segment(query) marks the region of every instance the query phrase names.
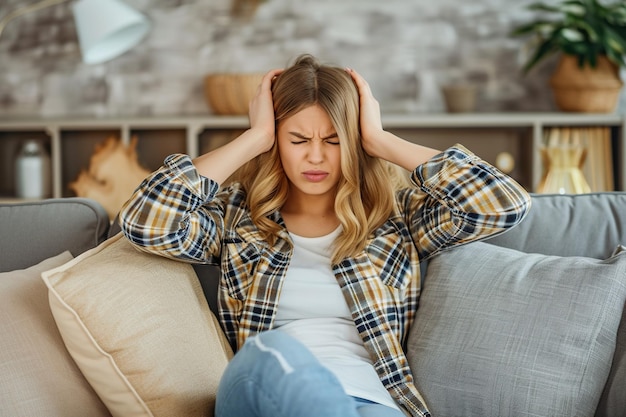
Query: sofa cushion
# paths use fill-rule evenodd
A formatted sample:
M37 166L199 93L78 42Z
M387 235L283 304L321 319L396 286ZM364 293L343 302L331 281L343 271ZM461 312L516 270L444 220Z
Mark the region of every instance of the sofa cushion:
M0 272L26 268L48 258L68 250L75 256L96 246L106 239L108 229L110 224L108 216L102 206L93 200L82 198L62 198L30 202L4 204L0 204L0 228L2 235L0 242Z
M407 353L418 386L435 416L515 416L526 415L549 416L593 416L608 376L626 296L626 254L622 253L606 260L578 257L560 257L525 253L480 242L476 242L443 253L430 260L416 320L410 332Z
M626 244L626 192L603 192L587 194L559 195L533 194L531 208L521 223L504 233L490 239L486 242L522 251L560 256L583 256L601 259L607 257L618 244ZM559 242L555 244L555 237Z
M616 347L611 369L608 380L598 406L595 417L626 417L626 322L626 307L623 312L617 338Z
M619 245L626 245L626 192L601 192L589 194L559 195L532 194L532 208L520 225L486 242L527 252L533 252L561 256L585 256L599 258L604 258ZM595 417L626 417L626 372L626 319L623 318L618 335L618 341L610 375ZM555 245L555 236L559 238Z
M110 416L106 408L84 377L65 348L63 341L56 327L48 305L48 291L41 279L41 272L59 266L72 259L71 254L67 251L26 269L0 273L0 344L0 415L16 417L46 416L51 417L81 417L88 416L99 417Z
M595 417L626 417L626 320L626 305L623 311L620 325L617 336L616 347L608 380L598 406ZM620 245L615 249L614 254L626 252L626 246Z
M66 265L48 272L42 275L50 290L50 305L55 319L71 355L114 416L213 416L214 399L218 382L231 354L228 344L207 304L192 267L187 264L139 252L119 233L96 248L85 253Z

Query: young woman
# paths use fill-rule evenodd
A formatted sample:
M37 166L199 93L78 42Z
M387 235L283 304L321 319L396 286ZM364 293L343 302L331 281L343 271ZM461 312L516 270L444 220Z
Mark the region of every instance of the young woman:
M406 141L382 129L379 106L367 83L356 71L323 65L311 56L302 56L289 68L267 72L250 107L250 128L227 145L192 160L187 155L171 155L162 167L145 180L122 210L121 223L124 233L138 248L181 260L221 265L219 317L225 333L237 353L225 372L217 393L216 416L317 416L333 417L430 415L417 389L402 348L416 313L420 287L419 263L449 247L497 234L521 221L531 202L523 188L459 144L442 152Z

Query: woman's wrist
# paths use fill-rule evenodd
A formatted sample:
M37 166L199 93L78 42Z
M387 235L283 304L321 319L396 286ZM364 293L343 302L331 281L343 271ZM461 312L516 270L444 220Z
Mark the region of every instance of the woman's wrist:
M251 152L256 153L250 159L270 150L275 142L275 136L273 131L271 132L265 129L254 127L250 127L239 137L247 142L246 145Z
M411 171L440 152L439 150L427 147L414 143L410 142L391 133L386 131L381 131L378 138L372 146L372 151L375 155L369 154L377 157L399 166L407 170Z
M270 149L273 142L273 137L270 138L268 133L260 129L256 129L250 128L234 139L230 142L216 149L193 160L193 162L201 175L212 179L221 184L225 180L240 167L257 156L265 152Z

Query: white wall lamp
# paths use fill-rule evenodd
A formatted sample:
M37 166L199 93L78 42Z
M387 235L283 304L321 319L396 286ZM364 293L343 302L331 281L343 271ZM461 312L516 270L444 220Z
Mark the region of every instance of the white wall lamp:
M72 5L73 13L83 61L88 64L97 64L114 58L131 49L139 43L149 31L150 23L146 17L119 0L78 0ZM6 25L12 20L22 15L50 6L66 2L71 0L45 0L16 9L0 20L0 37Z

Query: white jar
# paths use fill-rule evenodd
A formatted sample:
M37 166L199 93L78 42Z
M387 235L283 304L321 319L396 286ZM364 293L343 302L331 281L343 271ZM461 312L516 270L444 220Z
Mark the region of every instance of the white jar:
M41 199L50 197L51 193L51 180L50 157L40 141L32 139L25 141L16 158L15 164L16 194L18 198L31 199Z

